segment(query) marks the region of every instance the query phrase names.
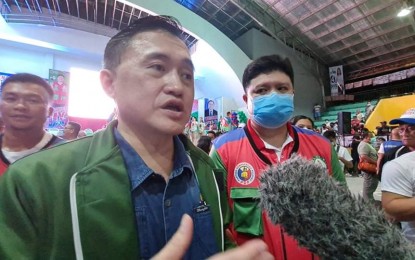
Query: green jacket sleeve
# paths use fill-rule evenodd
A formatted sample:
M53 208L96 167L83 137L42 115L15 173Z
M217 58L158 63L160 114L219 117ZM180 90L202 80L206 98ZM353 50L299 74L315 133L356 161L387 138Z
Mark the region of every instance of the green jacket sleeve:
M36 258L36 251L37 247L36 243L37 239L37 235L36 228L31 218L33 204L30 203L30 196L24 192L24 180L20 181L22 175L9 170L4 175L0 177L0 259L32 259Z
M332 145L331 152L331 162L332 174L333 178L341 184L345 186L347 186L347 182L346 181L344 172L340 165L338 157L336 151L335 151L333 146Z
M232 212L229 205L228 201L227 186L227 172L218 153L216 151L212 145L212 148L210 154L216 170L214 171L220 172L222 176L221 176L224 184L224 188L225 192L222 194L221 201L223 216L225 228L225 250L227 250L235 247L237 245L231 237L230 232L227 232L228 228L228 227L232 221Z

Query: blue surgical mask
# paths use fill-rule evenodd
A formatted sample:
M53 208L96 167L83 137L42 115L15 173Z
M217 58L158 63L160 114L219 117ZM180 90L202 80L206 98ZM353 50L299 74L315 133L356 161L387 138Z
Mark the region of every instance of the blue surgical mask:
M278 94L274 92L272 94L261 96L255 97L252 101L252 120L257 124L265 128L278 128L284 125L290 119L292 115L294 110L293 100L294 94Z

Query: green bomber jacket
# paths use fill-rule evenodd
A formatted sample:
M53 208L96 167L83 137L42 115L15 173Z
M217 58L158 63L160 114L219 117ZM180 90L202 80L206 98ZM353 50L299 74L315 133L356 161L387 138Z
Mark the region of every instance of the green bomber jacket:
M33 154L12 164L4 175L0 177L0 259L140 259L133 205L130 192L130 183L121 153L113 135L113 129L118 122L114 121L105 129L92 136L59 145L53 148ZM225 240L224 231L228 223L227 216L228 209L222 171L216 169L210 159L204 152L197 148L184 136L179 136L195 168L203 198L210 205L218 248L232 247L232 243Z

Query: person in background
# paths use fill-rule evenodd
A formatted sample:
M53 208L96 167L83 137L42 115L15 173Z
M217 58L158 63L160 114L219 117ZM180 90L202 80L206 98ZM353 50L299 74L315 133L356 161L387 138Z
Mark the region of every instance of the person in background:
M184 134L190 139L190 129L192 121L192 117L191 116L187 122L186 122L183 133Z
M199 133L200 135L204 135L205 133L206 124L205 123L202 116L201 118L200 116L199 121L199 126L198 124Z
M364 116L360 110L361 109L357 109L356 112L356 118L359 122L359 125L363 120Z
M291 120L291 123L296 126L300 128L306 129L313 130L315 126L314 125L314 121L310 118L306 116L302 115L296 115L298 116L294 116Z
M371 144L371 138L373 137L373 133L369 132L370 131L366 131L362 134L362 138L363 138L358 147L358 151L360 160L373 164L377 165L377 153L375 149ZM374 193L378 185L378 180L376 176L376 173L372 173L366 172L362 170L364 180L363 185L363 199L370 201L374 201L373 193Z
M2 83L1 87L2 93L0 99L0 111L4 124L4 130L0 137L0 176L6 171L10 164L21 158L41 150L63 142L64 140L44 130L44 126L47 119L52 113L53 91L51 86L43 79L35 75L27 73L19 73L9 77Z
M402 146L392 148L385 152L384 158L380 164L380 171L382 194L382 205L385 211L392 220L396 222L400 222L403 233L408 240L415 243L415 226L414 202L415 186L414 188L415 165L415 108L410 108L401 115L401 117L391 120L389 124L399 124L399 133L402 142Z
M376 141L374 147L377 151L381 148L379 147L387 140L383 137L379 137L379 136L375 139Z
M232 246L224 234L227 227L227 205L223 178L215 167L207 154L195 147L182 133L190 114L194 97L194 68L188 48L181 37L182 31L176 20L169 17L157 16L148 16L135 21L111 38L106 46L104 56L104 68L100 72L101 85L108 96L114 99L118 112L118 119L111 122L108 127L90 136L45 150L14 163L0 179L0 259L151 259L205 259ZM51 93L21 95L9 93L13 86L6 82L6 100L23 110L22 106L34 103L40 109L43 119L47 114L47 98ZM252 259L271 258L263 242L255 241L249 245L214 257L218 259L238 259L242 255ZM22 126L29 120L21 112L16 124ZM29 89L45 90L31 86Z
M263 239L276 259L314 259L313 254L304 248L300 247L295 239L284 232L279 225L273 225L258 205L259 188L259 178L263 170L274 164L279 164L290 158L295 153L321 164L327 168L327 173L343 185L346 185L344 174L339 164L337 155L329 141L320 135L311 131L292 126L289 121L294 110L294 73L290 61L277 55L270 55L261 57L251 62L244 71L242 79L244 91L243 99L247 106L249 118L245 128L240 128L222 135L215 139L210 154L216 166L223 169L226 179L228 199L231 206L233 221L229 231L237 243L241 245L254 238L259 238Z
M340 165L344 172L345 166L348 170L349 169L353 168L353 159L347 149L339 144L337 144L336 137L336 132L333 130L328 130L322 135L325 137L330 141L333 146L334 149L337 153Z
M397 118L390 121L390 124L399 124L399 126L392 131L398 131L401 144L400 146L398 142L391 142L388 146L387 150L385 146L385 152L382 159L379 164L378 175L380 180L382 176L383 167L387 162L399 157L404 154L415 150L415 131L410 130L414 130L415 122L415 108L411 108L406 111L402 114L400 118Z
M354 128L354 127L358 128L361 122L361 121L357 119L357 116L353 116L352 120L351 121L351 127Z
M224 133L229 132L231 129L232 122L231 119L231 113L229 110L226 114L226 116L221 119L221 126L220 128L223 134Z
M210 140L214 140L217 136L216 132L212 130L211 130L207 132L207 135L212 139Z
M327 124L322 124L321 129L321 134L325 134L323 133L326 132L328 129L329 131L329 126L325 125Z
M223 116L220 116L219 120L215 123L217 124L215 125L212 123L212 129L208 129L211 130L215 130L215 128L216 126L217 133L221 133L222 131L221 126L223 118Z
M356 177L359 176L364 177L361 175L361 171L358 169L358 165L360 158L359 159L358 147L361 141L360 135L356 134L353 137L351 147L351 154L353 161L353 167L352 176Z
M197 146L199 148L208 154L209 154L211 147L212 143L212 139L208 136L201 136L198 141Z
M81 128L80 124L75 122L69 121L64 128L62 137L66 140L72 140L77 139Z
M389 218L390 218L395 222L400 222L401 226L402 232L407 239L413 243L415 243L415 188L413 184L414 183L415 169L415 151L412 151L401 156L385 164L383 168L383 173L381 185L382 193L382 206Z
M335 121L333 124L332 130L336 132L337 134L338 132L338 121Z
M371 103L371 101L368 101L365 108L365 113L364 118L365 116L365 121L367 121L370 115L373 111L374 107Z
M195 117L191 117L190 129L189 130L190 135L190 139L194 145L196 145L199 138L200 137L199 124L196 119Z
M329 128L331 124L331 123L327 118L325 121L325 125Z
M313 112L314 120L320 120L321 118L321 105L317 103L316 103L313 108Z
M360 124L357 130L357 133L363 137L363 134L369 130L365 127L364 123L360 123Z
M388 136L390 132L390 127L388 126L386 121L382 121L381 123L380 121L381 126L376 127L377 131L376 135L379 136Z

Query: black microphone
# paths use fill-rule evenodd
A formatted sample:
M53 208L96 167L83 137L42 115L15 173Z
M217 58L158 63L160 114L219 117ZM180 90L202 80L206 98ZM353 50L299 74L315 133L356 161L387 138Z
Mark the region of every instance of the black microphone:
M345 187L340 185L327 174L327 169L319 164L296 155L279 165L273 166L261 174L260 181L261 206L267 213L272 223L281 225L286 232L296 238L300 245L324 259L415 259L414 246L404 238L399 229L389 222L381 211L369 202L365 202L361 196L356 197Z

